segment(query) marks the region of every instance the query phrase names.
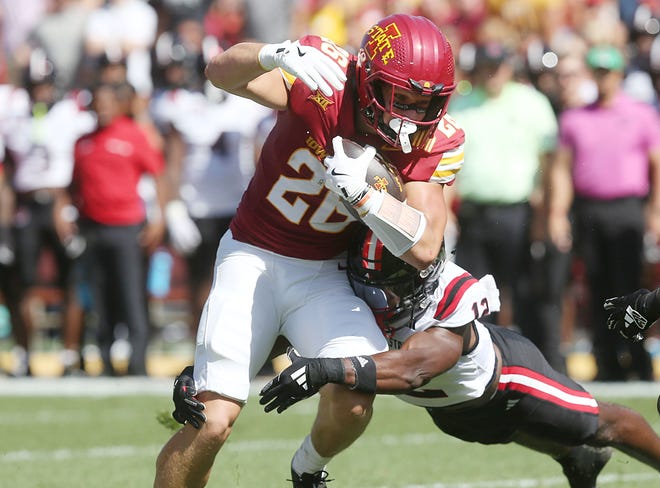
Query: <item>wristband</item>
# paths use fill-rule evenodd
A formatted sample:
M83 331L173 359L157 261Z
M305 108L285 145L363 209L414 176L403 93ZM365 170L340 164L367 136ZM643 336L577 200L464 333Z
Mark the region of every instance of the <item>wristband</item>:
M378 191L369 185L368 185L364 192L357 201L352 205L361 217L363 217L371 212L377 212L380 208L384 199L385 192Z
M349 195L346 188L341 189L345 199L347 200L350 205L357 209L360 206L364 205L363 201L364 203L370 199L366 197L371 193L372 187L364 182L364 187L355 189L353 193Z
M320 387L328 383L345 384L345 372L342 360L341 358L317 358L317 359L309 363L307 373L310 384L315 388Z
M371 356L357 356L349 358L353 366L355 373L355 383L350 389L372 394L376 392L377 382L377 371L375 362Z
M343 358L319 358L309 363L307 373L308 381L312 387L318 388L326 384L331 383L347 385L346 374ZM355 380L353 385L349 386L349 389L372 394L376 392L377 380L377 371L375 362L371 356L356 356L346 358L351 364L353 368Z
M259 64L264 71L271 71L277 67L278 67L274 57L287 49L291 43L290 39L283 42L275 44L266 44L259 50L257 58Z
M647 294L642 298L640 300L642 306L637 309L641 313L649 320L649 327L660 315L660 288L659 288Z

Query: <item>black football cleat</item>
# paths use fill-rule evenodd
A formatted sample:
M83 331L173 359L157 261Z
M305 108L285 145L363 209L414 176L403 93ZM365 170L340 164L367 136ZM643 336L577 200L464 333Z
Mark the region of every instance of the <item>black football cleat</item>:
M309 473L298 474L291 468L291 479L293 488L325 488L327 483L333 480L328 479L328 473L323 470L311 474Z
M596 480L599 474L610 458L612 454L612 449L608 447L604 448L598 448L587 446L580 446L572 449L570 454L558 460L568 481L571 488L596 488Z

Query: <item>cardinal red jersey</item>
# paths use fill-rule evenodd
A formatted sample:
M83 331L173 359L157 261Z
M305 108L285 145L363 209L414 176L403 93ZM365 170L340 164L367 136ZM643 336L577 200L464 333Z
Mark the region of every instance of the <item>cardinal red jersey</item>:
M327 39L315 36L306 36L299 41L303 44L315 47L336 61L347 73L348 82L343 90L334 92L330 98L318 90L313 92L303 82L283 72L289 92L288 110L279 112L276 124L265 142L253 177L243 196L231 226L231 230L235 239L287 256L315 260L328 259L341 253L346 249L351 227L355 221L345 209L338 196L324 187L325 170L323 159L332 152L332 140L336 135L376 147L383 156L392 162L400 169L405 181L428 181L447 184L452 182L462 163L463 131L449 118L443 119L434 138L424 149L405 154L398 149L387 145L378 136L355 132L355 117L359 116L354 80L356 58Z

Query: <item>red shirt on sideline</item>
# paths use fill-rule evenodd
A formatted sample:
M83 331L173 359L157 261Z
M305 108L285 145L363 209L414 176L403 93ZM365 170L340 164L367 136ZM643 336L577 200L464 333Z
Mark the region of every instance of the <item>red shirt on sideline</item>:
M108 125L82 137L76 143L74 151L73 194L81 216L101 224L112 225L134 225L145 221L145 210L143 201L137 191L138 182L144 173L158 175L163 171L165 164L162 154L151 145L139 125L127 116L119 116Z

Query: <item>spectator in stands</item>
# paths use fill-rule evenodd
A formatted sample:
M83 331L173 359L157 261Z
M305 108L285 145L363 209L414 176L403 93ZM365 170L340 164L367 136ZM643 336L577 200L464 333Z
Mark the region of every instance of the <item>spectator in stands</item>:
M55 83L59 93L63 93L79 87L78 71L83 55L83 46L85 27L91 9L89 3L78 0L47 0L48 9L43 17L37 23L27 40L27 46L25 46L28 50L39 49L43 50L54 65L55 73Z
M0 86L0 302L6 307L9 314L9 321L12 331L22 330L18 305L19 300L16 280L15 257L16 250L12 228L15 210L15 197L10 180L11 176L4 162L6 158L5 144L8 130L12 123L16 108L20 112L28 107L28 98L25 92L6 82L4 78Z
M559 57L555 71L557 90L557 95L554 101L555 112L559 115L564 111L573 108L579 108L595 101L597 97L597 87L591 73L586 65L583 53L574 54L570 53Z
M270 115L270 110L250 100L225 93L220 101L209 100L195 80L196 54L191 52L192 60L187 59L185 47L175 43L171 48L169 60L162 59L166 88L156 91L152 104L152 114L163 135L167 163L168 185L172 190L171 199L164 209L170 242L175 250L186 259L192 313L191 328L192 336L195 337L203 306L209 293L213 276L215 257L220 238L226 231L253 171L255 134L260 121Z
M555 366L559 363L558 343L546 341L536 324L530 323L522 314L522 303L530 245L530 231L533 207L539 203L538 187L539 173L545 160L554 148L556 141L557 122L547 97L532 87L513 80L513 64L510 50L500 42L487 42L476 45L469 78L472 83L471 91L453 98L449 111L470 136L466 141L466 165L455 187L458 204L457 218L460 231L456 248L456 263L478 277L492 273L510 310L508 318L503 312L495 316L498 324L509 326L514 323L540 347Z
M97 82L111 84L120 84L128 82L127 71L127 67L126 58L120 55L112 55L107 53L100 56L96 61L96 67L94 77L89 83L92 87Z
M46 12L47 4L46 0L24 0L20 2L2 1L2 9L0 9L0 19L2 26L2 47L8 55L8 64L14 82L19 83L21 73L29 59L30 51L24 49L27 40L35 27Z
M50 249L55 259L57 272L56 285L63 295L62 333L63 345L62 361L65 375L80 370L80 348L82 336L82 312L77 300L74 276L75 262L84 249L83 241L73 234L65 235L59 232L65 220L75 220L75 213L57 210L54 203L70 184L73 165L73 147L76 139L93 128L94 118L80 107L76 99L71 97L57 99L53 66L41 50L34 50L24 78L24 83L29 94L29 105L23 115L14 117L6 131L7 151L13 172L12 185L17 198L14 222L16 245L16 265L20 290L19 306L21 327L16 330L17 354L14 374L18 376L30 374L29 355L35 326L34 305L39 299L39 280L38 267L43 250Z
M88 18L85 31L85 54L92 59L96 59L105 54L114 57L125 57L127 64L127 79L135 88L139 95L146 96L152 91L150 51L155 41L157 32L157 14L154 8L145 1L137 0L108 0L103 6L92 11Z
M8 179L4 169L3 158L0 158L0 307L4 306L9 313L9 323L13 330L20 326L18 322L20 318L17 305L18 299L15 281L15 271L13 266L15 258L15 248L11 225L13 220L14 210L14 197L13 192L7 180ZM0 96L2 96L4 85L0 89ZM1 146L2 154L4 151Z
M297 0L270 0L268 9L263 8L263 0L244 0L246 16L245 34L246 38L253 39L259 42L271 43L292 37L291 21ZM373 25L372 18L368 24ZM273 12L278 12L278 15L273 15ZM376 19L380 18L384 15L379 15ZM365 31L361 27L360 32ZM359 39L355 46L359 45Z
M301 37L306 34L313 33L331 39L339 46L346 46L349 38L347 27L348 16L346 10L345 2L334 0L307 0L297 2L293 15L291 28L293 37Z
M80 228L88 243L86 262L93 292L93 302L98 318L98 341L103 362L103 375L117 375L110 353L114 338L114 326L122 322L128 327L131 350L127 375L147 375L146 356L149 334L149 326L146 303L144 255L145 249L154 249L162 239L164 228L162 221L152 220L145 225L145 209L137 190L138 179L145 173L160 177L164 166L162 155L148 141L140 126L124 114L120 100L120 89L117 85L100 84L93 91L92 109L97 115L97 129L79 139L75 146L75 162L70 197L80 213ZM162 210L163 191L161 185L156 185L159 206Z
M565 310L564 305L567 293L571 293L572 305L578 306L578 300L569 288L572 278L573 254L570 249L561 249L554 245L547 232L549 181L545 170L540 176L543 194L537 213L539 227L531 249L530 290L527 311L529 318L529 323L534 324L538 331L536 335L540 340L536 342L546 354L553 367L560 372L566 372L564 344L564 339L572 340L574 321L564 321L565 314L571 310ZM570 54L559 58L557 66L549 72L554 85L549 97L557 115L570 108L581 107L594 100L596 96L596 87L581 55Z
M597 101L586 106L565 111L560 117L559 127L560 139L556 157L550 169L550 185L548 226L550 237L557 248L567 251L573 247L585 263L590 295L590 312L593 349L598 370L596 379L602 381L619 381L634 378L649 381L654 379L650 357L641 343L628 344L615 334L608 333L602 302L606 299L641 287L643 239L646 231L657 240L660 236L660 124L657 112L650 106L633 100L621 91L625 65L622 53L612 45L593 46L587 54L586 61L594 76L598 90Z
M182 20L171 30L165 31L158 36L153 53L153 64L154 84L157 89L171 84L171 80L167 80L165 76L170 65L179 67L180 74L184 75L184 79L178 80L177 85L184 85L188 88L197 91L202 91L206 80L202 74L207 61L221 49L218 39L206 32L201 22L192 18Z
M246 17L244 2L240 0L213 0L205 13L203 23L205 32L217 40L218 43L225 49L245 39ZM267 9L263 9L263 3L261 5L262 9L271 13L270 17L272 18L273 7L271 4Z
M9 267L15 262L15 246L11 228L14 216L14 194L11 185L11 175L5 163L7 138L17 116L23 115L27 112L29 105L29 100L26 92L7 82L3 75L0 85L0 266ZM8 273L9 269L3 269L3 274Z

